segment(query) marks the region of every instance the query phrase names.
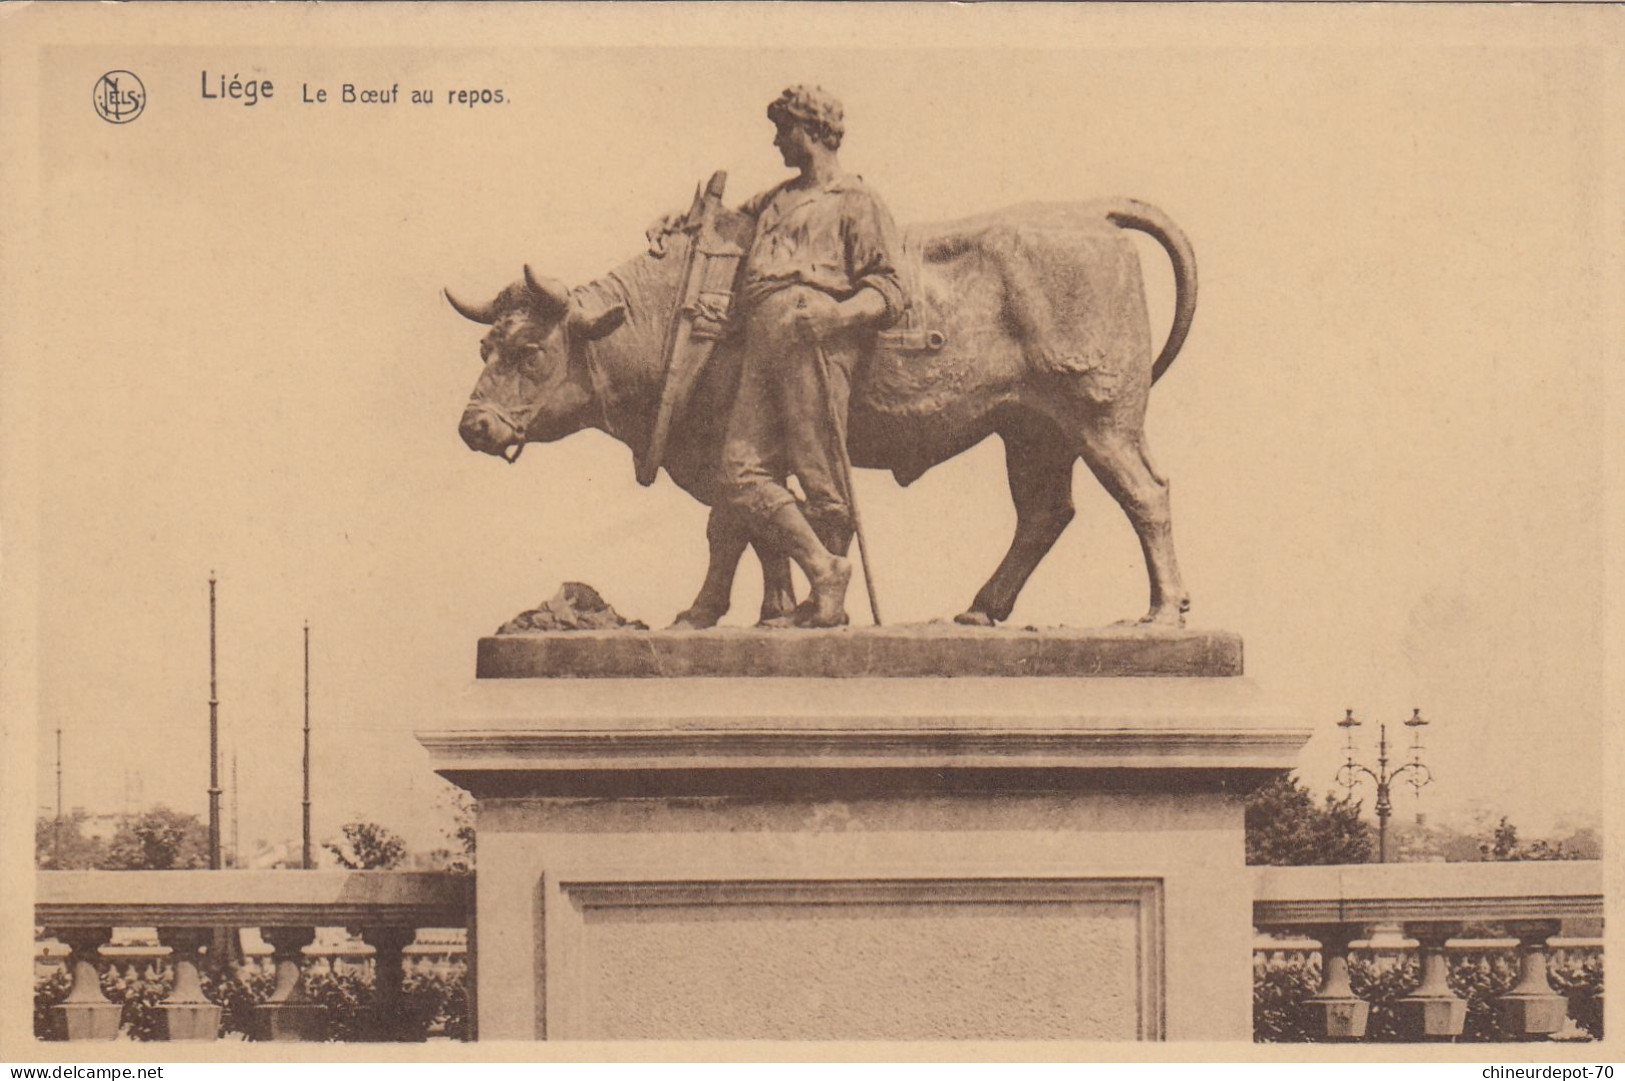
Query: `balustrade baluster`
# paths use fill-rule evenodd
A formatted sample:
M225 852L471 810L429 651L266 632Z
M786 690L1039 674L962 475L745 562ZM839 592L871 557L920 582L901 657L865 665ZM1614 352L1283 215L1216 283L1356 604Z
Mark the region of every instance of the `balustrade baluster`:
M374 947L374 993L365 1028L365 1038L376 1041L414 1042L426 1039L425 1034L407 1010L402 988L405 973L403 951L417 936L413 927L384 926L364 928L360 933L363 941Z
M115 1038L119 1031L122 1006L108 1000L102 990L96 964L100 947L108 942L111 936L111 928L75 928L57 929L53 935L70 948L70 991L63 1001L49 1009L51 1038L59 1040L102 1040Z
M326 1033L326 1011L305 990L302 967L303 948L315 940L314 927L264 927L260 934L273 948L272 960L275 966L275 984L267 1000L255 1010L256 1039L268 1041L321 1041Z
M171 948L175 975L171 992L158 1008L158 1033L160 1039L174 1041L214 1040L219 1037L222 1008L210 1002L203 993L199 969L202 953L214 937L213 929L206 927L159 928L159 941Z
M1557 920L1515 921L1506 925L1508 933L1517 937L1520 944L1519 981L1496 1001L1495 1008L1504 1029L1516 1038L1538 1040L1562 1029L1567 1010L1567 999L1553 990L1547 978L1547 939L1556 934L1559 928Z
M1369 1014L1369 1004L1354 994L1349 981L1347 953L1349 945L1359 933L1361 926L1353 924L1328 924L1305 928L1304 932L1321 942L1322 974L1320 989L1304 1003L1311 1018L1311 1032L1327 1040L1358 1040L1365 1036Z
M1461 928L1457 923L1406 924L1406 934L1417 940L1421 961L1421 983L1413 993L1398 1000L1395 1007L1401 1038L1412 1041L1455 1039L1465 1030L1467 1003L1454 994L1448 983L1449 964L1445 949L1445 942Z

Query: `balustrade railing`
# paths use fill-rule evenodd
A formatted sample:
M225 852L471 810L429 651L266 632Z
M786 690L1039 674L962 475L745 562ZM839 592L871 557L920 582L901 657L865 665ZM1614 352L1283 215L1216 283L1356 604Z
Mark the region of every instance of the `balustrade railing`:
M1266 1040L1432 1040L1479 1039L1534 1040L1602 1035L1601 938L1563 936L1565 926L1600 927L1603 910L1601 865L1593 860L1254 868L1255 984L1255 1038Z
M473 958L466 936L472 905L472 877L442 873L311 871L65 871L38 873L35 922L43 934L67 947L67 956L43 956L44 966L63 965L68 985L64 997L44 1009L44 1033L59 1040L113 1039L121 1033L164 1040L213 1040L228 1026L251 1038L273 1040L422 1040L437 1011L444 1015L448 988L471 996L473 983L466 975ZM108 946L117 928L155 928L157 943ZM230 936L244 928L255 928L268 950L238 950ZM351 929L364 945L358 947L346 936L317 945L318 931L327 928ZM112 987L124 1001L110 1000L104 987ZM458 1017L473 1017L472 1009L461 1008Z
M447 987L473 998L472 876L437 873L298 871L191 871L183 872L40 872L35 915L44 945L35 970L67 986L43 1012L43 1027L57 1039L109 1039L121 1034L169 1040L216 1039L226 1027L255 1039L423 1039L436 1011L472 1018L472 1005L448 1007ZM1260 1039L1355 1040L1547 1039L1570 1034L1602 1035L1602 871L1598 862L1552 862L1253 868L1255 945L1255 1036ZM220 958L226 930L257 929L259 941L236 958ZM117 928L155 928L157 942L111 945ZM318 935L326 928L349 928L354 935ZM472 1036L460 1021L451 1034Z

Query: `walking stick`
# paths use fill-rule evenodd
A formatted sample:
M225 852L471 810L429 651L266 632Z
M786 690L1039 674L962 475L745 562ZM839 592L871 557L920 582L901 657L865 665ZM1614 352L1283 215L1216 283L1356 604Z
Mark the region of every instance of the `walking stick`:
M850 459L845 436L845 428L835 402L828 357L821 343L813 342L824 392L826 408L837 447L845 497L847 498L859 551L871 613L876 626L882 626L875 583L854 489Z

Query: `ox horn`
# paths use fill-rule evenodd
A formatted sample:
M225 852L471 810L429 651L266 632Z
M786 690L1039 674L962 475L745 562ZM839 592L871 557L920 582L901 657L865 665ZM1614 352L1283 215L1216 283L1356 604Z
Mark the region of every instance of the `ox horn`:
M562 315L568 310L570 298L569 288L554 278L537 278L527 263L524 267L524 277L527 287L542 313L547 316L558 317Z
M495 300L483 306L469 305L459 301L456 297L447 290L443 290L443 294L450 305L461 315L468 320L487 325L493 324L497 317L497 304Z

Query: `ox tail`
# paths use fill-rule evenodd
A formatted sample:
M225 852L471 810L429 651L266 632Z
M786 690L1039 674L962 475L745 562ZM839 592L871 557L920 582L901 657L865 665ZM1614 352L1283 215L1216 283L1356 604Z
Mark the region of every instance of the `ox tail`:
M1197 271L1193 249L1184 233L1167 215L1152 205L1134 199L1123 199L1114 202L1106 211L1106 217L1119 227L1141 231L1153 237L1166 250L1172 265L1176 290L1174 314L1168 337L1152 368L1151 376L1153 383L1164 374L1180 351L1188 335L1195 313L1197 297Z

